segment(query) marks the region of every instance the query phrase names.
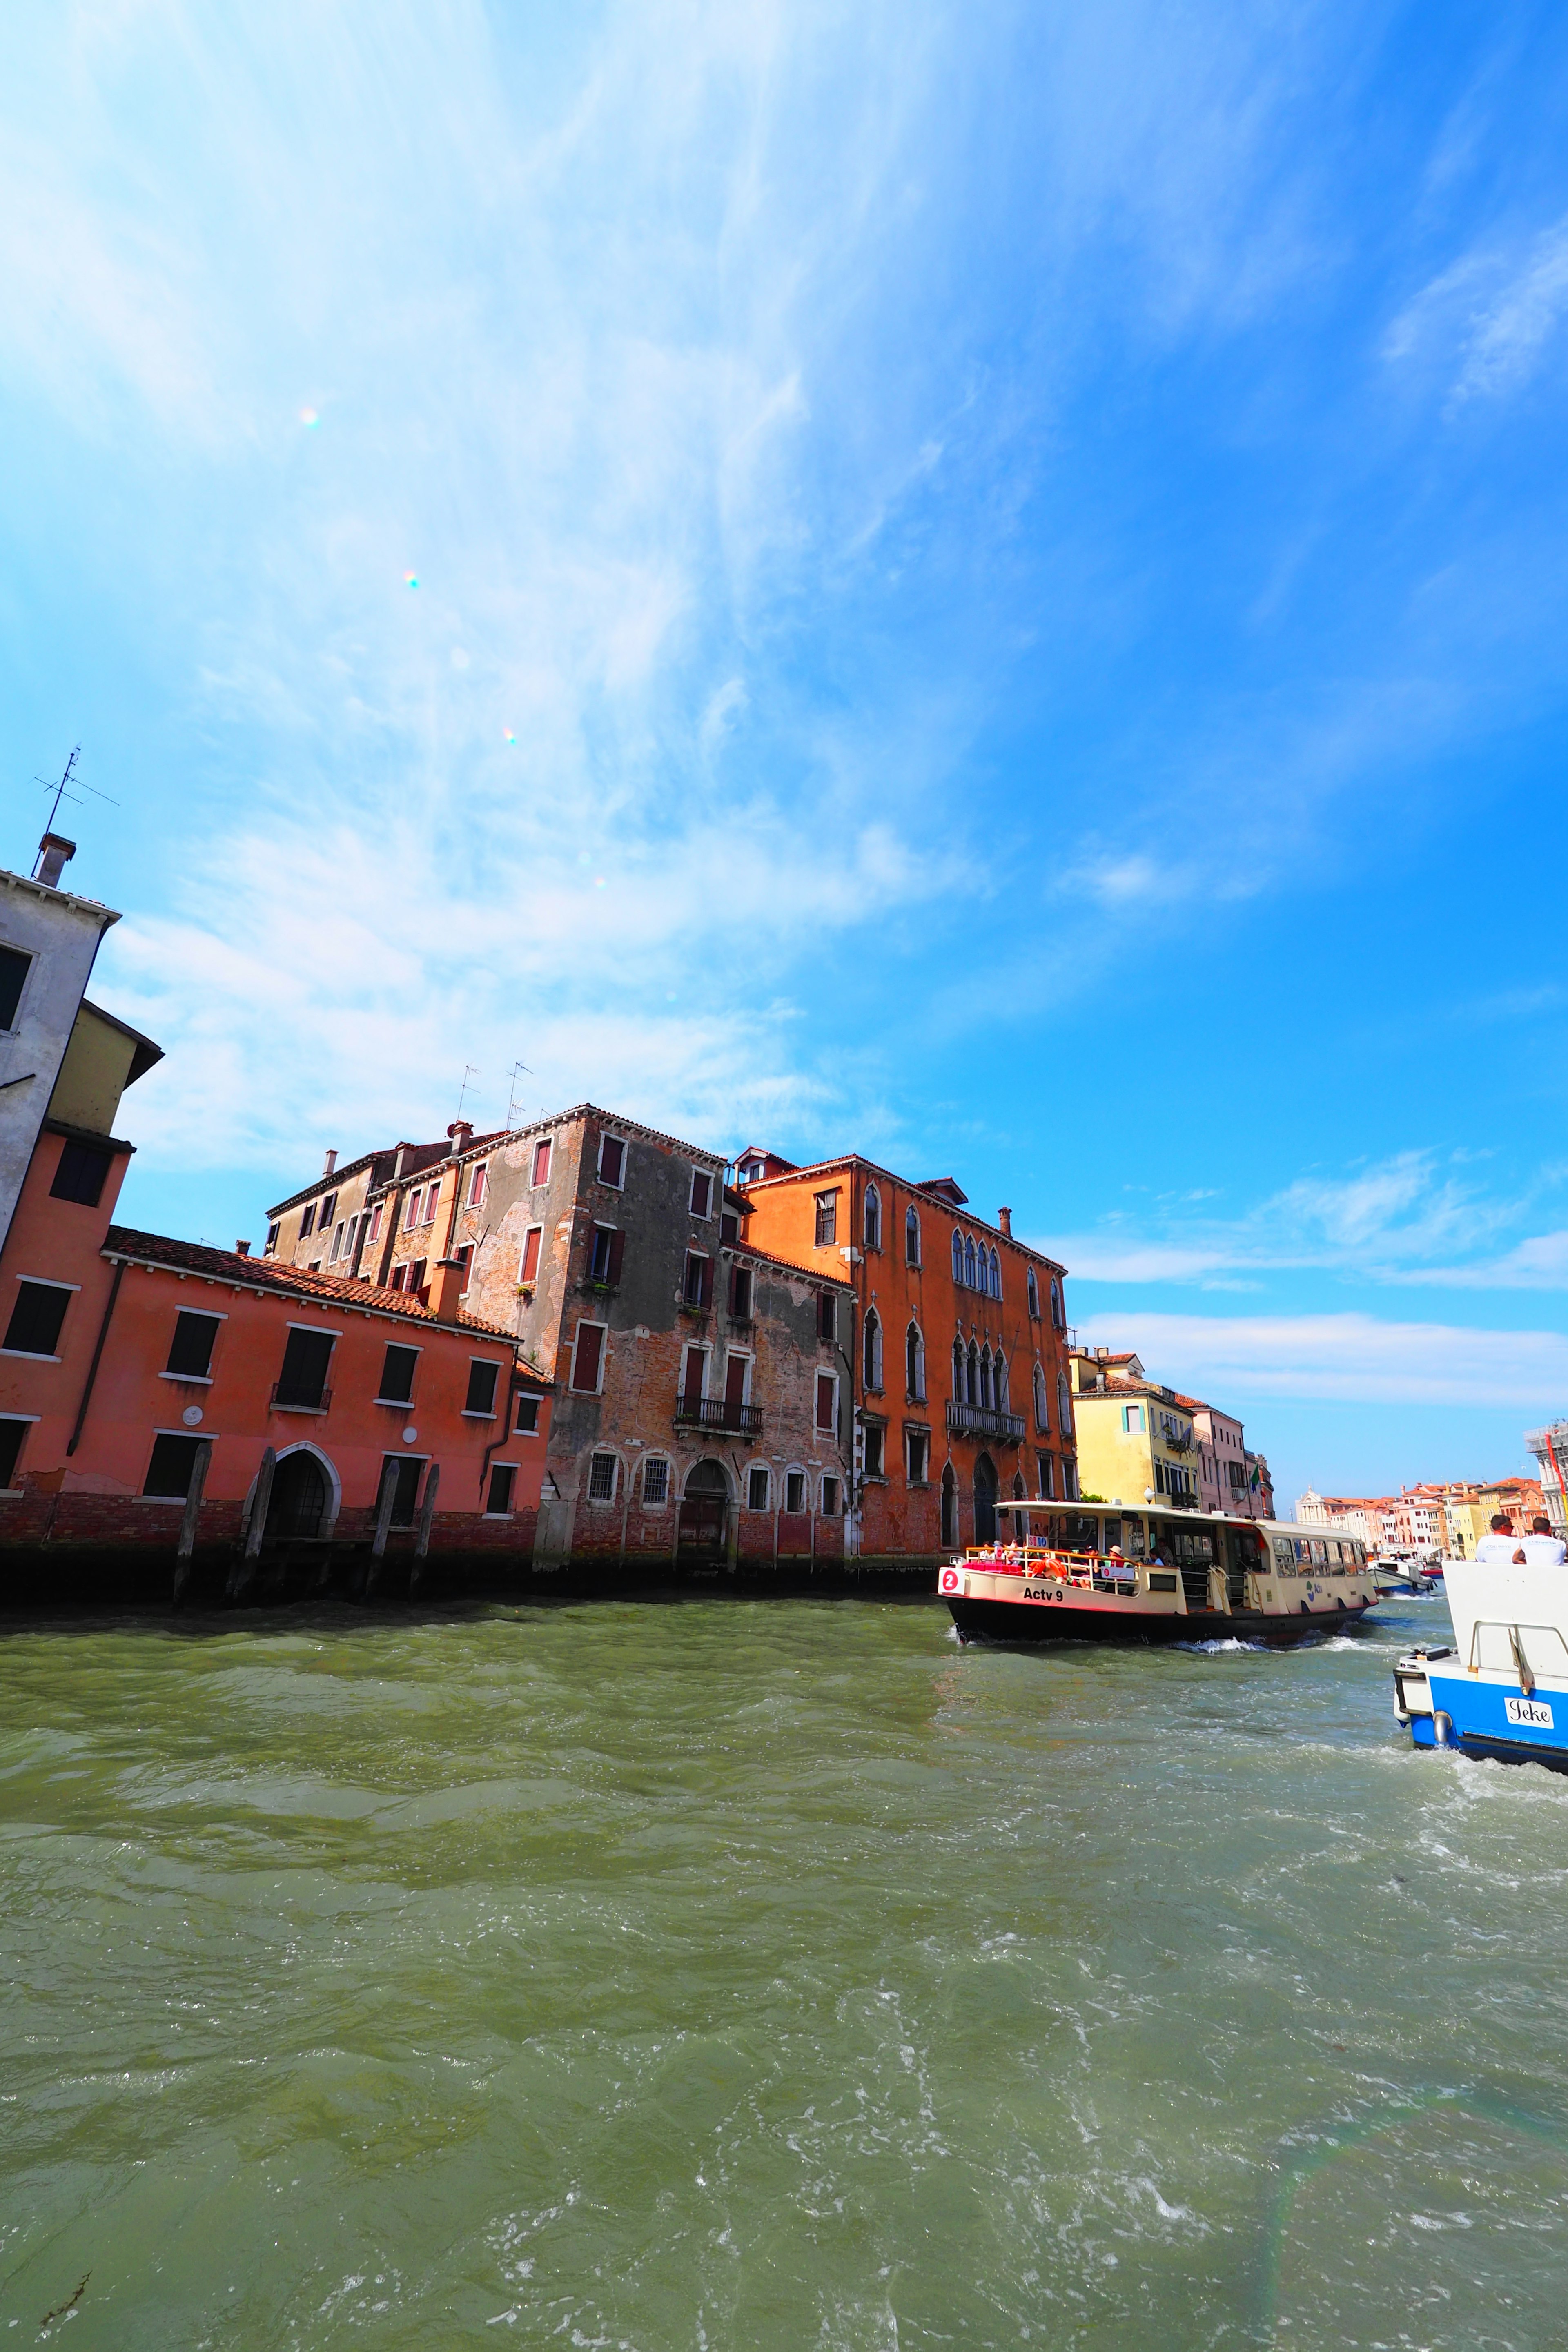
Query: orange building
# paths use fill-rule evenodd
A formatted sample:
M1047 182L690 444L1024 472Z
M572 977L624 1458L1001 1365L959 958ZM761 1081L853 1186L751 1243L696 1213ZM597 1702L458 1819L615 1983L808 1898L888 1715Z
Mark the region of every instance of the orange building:
M952 1177L914 1183L856 1154L799 1168L761 1147L751 1147L734 1163L747 1243L795 1264L847 1279L856 1294L850 1329L839 1341L854 1480L845 1549L866 1562L904 1566L961 1545L993 1540L1009 1496L1077 1496L1078 1479L1061 1265L1015 1239L1005 1207L994 1226L973 1215L966 1196Z

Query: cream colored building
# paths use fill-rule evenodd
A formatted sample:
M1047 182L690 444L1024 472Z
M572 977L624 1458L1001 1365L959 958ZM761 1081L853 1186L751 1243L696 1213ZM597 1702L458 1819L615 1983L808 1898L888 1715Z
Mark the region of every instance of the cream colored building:
M1192 1410L1180 1402L1174 1391L1148 1381L1137 1354L1077 1349L1070 1356L1080 1493L1129 1506L1163 1501L1179 1507L1198 1509L1201 1498L1197 1440Z

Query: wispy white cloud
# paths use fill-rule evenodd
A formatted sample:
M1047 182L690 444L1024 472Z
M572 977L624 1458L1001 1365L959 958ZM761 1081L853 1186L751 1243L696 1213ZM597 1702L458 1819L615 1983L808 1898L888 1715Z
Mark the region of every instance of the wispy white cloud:
M1085 1335L1091 1343L1136 1348L1152 1377L1187 1391L1244 1405L1251 1399L1515 1408L1528 1412L1560 1408L1568 1390L1568 1336L1552 1331L1475 1328L1443 1324L1384 1321L1363 1313L1227 1318L1139 1312L1094 1317Z
M1423 288L1397 315L1384 335L1383 356L1393 364L1434 360L1449 374L1451 395L1458 402L1504 395L1520 388L1536 373L1568 310L1568 215L1541 229L1529 240L1496 241L1474 246Z

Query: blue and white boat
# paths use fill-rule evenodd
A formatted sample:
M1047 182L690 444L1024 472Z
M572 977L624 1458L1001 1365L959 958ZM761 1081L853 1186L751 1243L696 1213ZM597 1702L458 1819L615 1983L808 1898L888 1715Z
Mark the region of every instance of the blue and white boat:
M1450 1748L1471 1757L1534 1763L1568 1772L1568 1573L1561 1569L1449 1560L1445 1581L1454 1639L1451 1646L1421 1645L1402 1656L1394 1669L1395 1713L1419 1748Z

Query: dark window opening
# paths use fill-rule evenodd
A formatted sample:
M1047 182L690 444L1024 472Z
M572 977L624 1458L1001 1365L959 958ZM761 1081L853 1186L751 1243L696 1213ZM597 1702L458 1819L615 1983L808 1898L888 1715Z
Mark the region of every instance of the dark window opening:
M15 1485L16 1466L22 1444L30 1423L22 1419L0 1419L0 1487L10 1488Z
M395 1480L390 1526L401 1528L411 1527L415 1522L420 1477L425 1464L420 1457L402 1455L395 1457L384 1457L384 1463L392 1465Z
M496 1391L500 1367L496 1362L481 1360L471 1360L465 1412L491 1418L494 1414Z
M837 1237L837 1192L832 1191L816 1195L816 1246L833 1245Z
M711 1302L712 1260L707 1255L689 1251L686 1255L683 1291L684 1303L689 1306L706 1308Z
M824 1342L834 1343L837 1337L837 1300L834 1293L825 1292L819 1296L819 1339Z
M769 1507L770 1475L767 1468L754 1465L748 1473L748 1509L756 1512L765 1511Z
M326 1380L334 1343L331 1334L298 1328L289 1331L273 1402L277 1404L320 1407L327 1402Z
M143 1491L146 1496L184 1501L189 1494L200 1438L163 1433L155 1438Z
M867 1477L880 1478L884 1474L884 1429L879 1424L867 1424L864 1430L864 1470Z
M738 1243L740 1236L740 1219L737 1213L726 1211L721 1216L721 1238L722 1245L732 1246Z
M68 1287L21 1280L4 1344L7 1350L46 1356L55 1355L64 1318L72 1293Z
M710 1214L712 1177L705 1171L693 1171L690 1203L690 1213L697 1217L705 1218Z
M181 1310L177 1316L166 1369L171 1375L204 1381L209 1375L212 1353L222 1318L195 1311Z
M491 1468L486 1507L488 1514L494 1516L510 1515L511 1511L515 1470L512 1466L498 1465Z
M115 1155L102 1148L69 1139L64 1142L49 1196L92 1207L98 1206Z
M614 1286L619 1283L624 1257L625 1235L619 1229L596 1224L594 1229L588 1278L595 1283Z
M928 1478L930 1438L926 1433L910 1432L907 1436L907 1473L909 1483L915 1486L924 1485Z
M378 1394L381 1401L405 1405L410 1403L419 1351L414 1349L390 1343L385 1349Z
M613 1187L621 1187L623 1179L626 1148L624 1140L607 1136L601 1139L599 1171L601 1181Z
M315 1203L311 1202L306 1205L302 1213L300 1229L300 1238L303 1239L312 1234L314 1230L316 1210Z
M406 1287L409 1293L424 1297L427 1261L422 1257L409 1265Z
M537 1396L524 1395L518 1398L515 1427L518 1433L538 1433L540 1400Z
M11 1031L16 1027L21 994L32 960L29 954L12 949L0 949L0 1030Z
M750 1319L752 1315L752 1272L749 1267L736 1265L731 1268L730 1313L737 1319Z
M825 1516L835 1517L839 1515L839 1481L836 1476L826 1475L822 1480L822 1511Z
M799 1471L791 1471L786 1474L784 1507L785 1513L799 1514L804 1512L805 1507L805 1475Z
M400 1264L393 1269L390 1286L396 1291L402 1291L405 1286L407 1272L406 1264Z

